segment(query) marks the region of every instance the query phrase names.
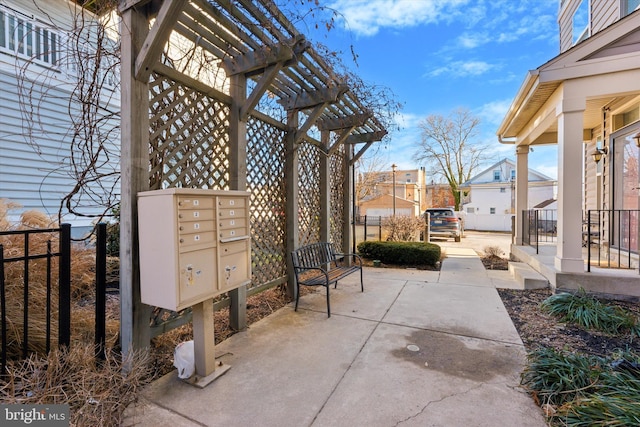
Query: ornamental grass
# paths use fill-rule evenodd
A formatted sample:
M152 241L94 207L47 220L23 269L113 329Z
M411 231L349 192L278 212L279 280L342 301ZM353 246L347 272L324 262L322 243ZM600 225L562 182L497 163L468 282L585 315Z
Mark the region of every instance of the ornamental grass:
M624 332L628 332L633 336L640 336L640 327L638 324L638 320L635 316L621 308L606 304L588 294L581 288L576 294L566 293L554 294L541 303L541 309L557 317L562 321L579 325L586 329L592 329L610 334L616 334Z

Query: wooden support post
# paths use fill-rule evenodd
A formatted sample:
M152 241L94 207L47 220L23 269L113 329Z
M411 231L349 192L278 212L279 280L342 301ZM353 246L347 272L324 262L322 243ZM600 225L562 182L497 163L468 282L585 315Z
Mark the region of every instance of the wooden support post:
M330 131L321 131L321 141L325 152L320 154L320 236L320 240L326 242L330 242L331 232L330 228L331 206L330 164L330 158L325 154L328 149L330 141Z
M148 346L150 342L150 323L151 307L141 303L140 290L137 193L149 189L149 90L147 81L140 81L135 78L135 63L138 51L143 44L148 33L149 25L144 9L129 8L122 13L121 34L121 167L120 241L120 331L123 356L127 361L133 350L140 349Z
M299 237L299 229L298 208L299 204L298 183L298 163L299 159L296 141L296 132L299 124L298 111L293 109L287 111L287 124L289 129L285 139L285 179L286 203L285 207L286 233L285 252L286 256L288 279L287 293L289 297L295 298L295 277L290 253L297 248Z
M230 190L247 190L247 124L241 116L241 112L246 101L246 92L247 80L244 74L231 75L231 91L232 101L229 121L230 127L230 152L229 156L230 164ZM229 319L231 328L235 330L244 330L247 326L246 306L247 290L245 285L230 291L229 293L230 301Z
M342 250L344 253L348 253L352 251L351 246L354 238L350 224L352 207L351 202L353 196L352 175L351 171L353 167L352 162L353 146L347 146L344 151L343 174L343 218L342 235L343 233Z

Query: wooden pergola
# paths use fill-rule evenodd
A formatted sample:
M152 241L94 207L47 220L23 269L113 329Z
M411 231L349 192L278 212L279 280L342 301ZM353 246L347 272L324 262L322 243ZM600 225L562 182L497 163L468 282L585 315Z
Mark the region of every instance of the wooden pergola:
M268 264L272 272L257 280L273 283L291 283L290 252L299 245L313 240L332 241L347 251L352 243L350 223L354 162L374 143L388 134L380 119L318 52L270 0L121 0L118 7L122 17L121 40L121 108L122 112L120 281L121 285L121 338L123 353L147 346L151 336L149 325L152 309L140 302L137 201L138 192L169 187L209 188L250 191L255 202L251 217L257 275L260 265ZM246 287L230 292L231 326L241 330L246 327Z

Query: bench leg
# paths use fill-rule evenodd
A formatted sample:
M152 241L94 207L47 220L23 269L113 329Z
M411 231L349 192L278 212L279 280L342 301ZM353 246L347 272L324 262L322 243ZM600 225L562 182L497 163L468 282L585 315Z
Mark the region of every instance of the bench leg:
M330 311L330 297L329 292L330 286L328 285L326 286L326 290L327 296L326 294L327 302L327 309L328 317L330 317L331 316Z
M298 305L299 301L300 291L300 287L296 280L296 299L294 312L295 311L297 312Z
M364 292L363 281L363 274L362 269L360 269L360 273L361 287L361 291Z

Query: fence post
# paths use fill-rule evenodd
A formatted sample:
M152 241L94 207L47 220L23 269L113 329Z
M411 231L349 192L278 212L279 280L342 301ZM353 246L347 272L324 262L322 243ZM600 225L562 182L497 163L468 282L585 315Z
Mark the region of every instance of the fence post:
M382 218L380 215L378 220L379 236L379 241L382 241Z
M97 224L96 237L96 295L95 318L95 335L96 357L104 361L105 357L106 327L106 295L106 253L107 231L107 224L102 222Z
M368 240L367 239L367 215L364 215L364 241Z
M59 346L64 346L68 347L70 344L70 318L71 294L70 290L71 250L71 224L61 224L60 235L59 286L59 312L58 327L59 325L58 342Z

